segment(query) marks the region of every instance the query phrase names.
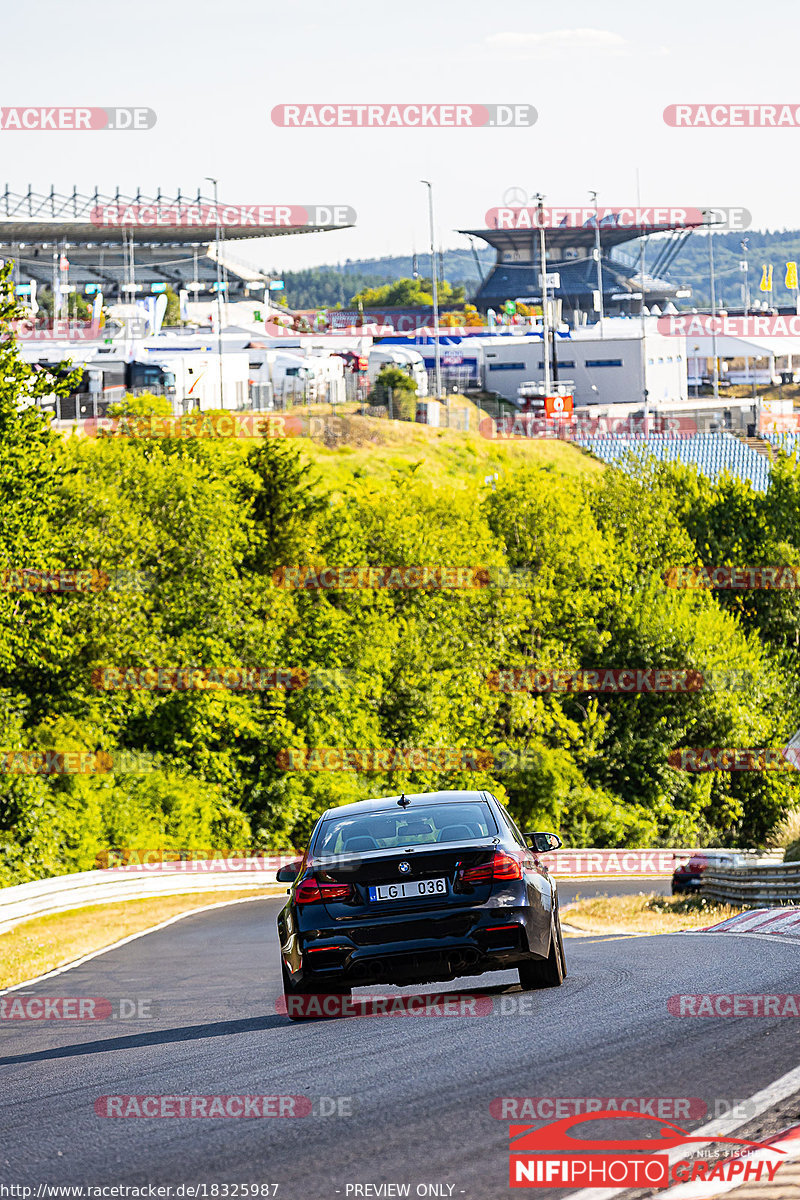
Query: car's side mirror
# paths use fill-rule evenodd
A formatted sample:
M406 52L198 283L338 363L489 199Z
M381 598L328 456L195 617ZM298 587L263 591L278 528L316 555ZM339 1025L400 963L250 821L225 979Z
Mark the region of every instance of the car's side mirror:
M552 833L540 832L531 832L525 834L525 840L530 848L539 853L546 853L560 848L563 844L562 840L556 835Z
M276 881L283 883L291 883L296 879L302 865L302 861L298 860L283 866L276 872Z

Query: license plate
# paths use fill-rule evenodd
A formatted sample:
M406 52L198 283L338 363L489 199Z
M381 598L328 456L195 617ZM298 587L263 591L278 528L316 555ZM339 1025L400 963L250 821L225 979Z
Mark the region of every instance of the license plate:
M421 898L425 896L447 894L447 883L445 878L401 882L368 887L368 893L371 901L385 901L412 898Z

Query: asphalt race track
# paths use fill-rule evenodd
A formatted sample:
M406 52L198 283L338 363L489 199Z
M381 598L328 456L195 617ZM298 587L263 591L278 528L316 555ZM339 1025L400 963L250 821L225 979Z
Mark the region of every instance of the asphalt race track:
M618 879L601 879L567 880L559 881L558 888L561 906L566 905L579 897L583 899L603 895L616 896L643 893L655 893L661 895L671 895L671 880L667 878L640 879L640 878L623 877Z
M35 986L35 995L151 998L161 1009L151 1020L3 1022L0 1084L2 1097L0 1183L61 1184L279 1183L280 1200L312 1200L382 1193L352 1191L352 1185L394 1183L445 1185L436 1195L483 1199L509 1195L507 1125L490 1115L490 1101L499 1096L702 1096L713 1116L715 1102L749 1097L800 1062L797 1020L789 1018L675 1018L667 1012L667 998L675 992L794 992L800 967L800 944L722 935L568 939L569 978L560 989L524 994L530 1011L503 1015L498 1006L522 998L511 973L464 981L463 990L493 991L496 1009L488 1016L344 1018L295 1024L276 1012L280 975L274 920L282 899L263 899L190 916ZM312 1114L299 1119L103 1118L93 1111L96 1098L105 1095L308 1095L314 1103ZM319 1116L319 1097L343 1098L343 1115Z

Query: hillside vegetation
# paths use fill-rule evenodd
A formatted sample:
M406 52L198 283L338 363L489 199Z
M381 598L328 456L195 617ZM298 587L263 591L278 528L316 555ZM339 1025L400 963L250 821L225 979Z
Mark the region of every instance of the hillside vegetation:
M19 360L13 340L0 341L0 747L0 884L92 866L108 847L273 848L301 846L324 807L369 795L445 787L490 787L526 827L554 829L571 845L755 844L795 802L795 775L780 771L686 773L669 764L678 747L756 747L784 745L799 723L795 673L800 610L796 592L714 592L666 588L660 575L667 565L686 563L800 563L800 476L792 462L779 463L765 496L729 478L714 486L688 468L653 466L632 474L603 469L571 446L548 443L499 444L478 436L363 419L363 434L340 446L305 440L122 437L62 438L23 396L52 386ZM742 669L738 690L718 683L697 691L630 695L498 691L499 670L598 668ZM441 569L426 585L300 589L283 586L285 571L365 566ZM327 749L381 751L371 772L342 769ZM72 591L22 571L85 571ZM457 566L476 586L453 587ZM12 299L0 303L0 325L14 312ZM402 760L413 747L428 755Z

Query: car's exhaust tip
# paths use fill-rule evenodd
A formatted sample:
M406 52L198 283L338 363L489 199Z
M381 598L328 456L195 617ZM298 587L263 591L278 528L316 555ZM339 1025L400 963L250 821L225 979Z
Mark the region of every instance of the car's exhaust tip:
M383 959L361 959L355 961L352 966L351 971L353 977L375 979L383 979L387 973L387 965Z
M479 952L474 948L467 947L462 950L458 950L450 954L448 964L451 972L455 975L462 973L477 965L480 958Z

